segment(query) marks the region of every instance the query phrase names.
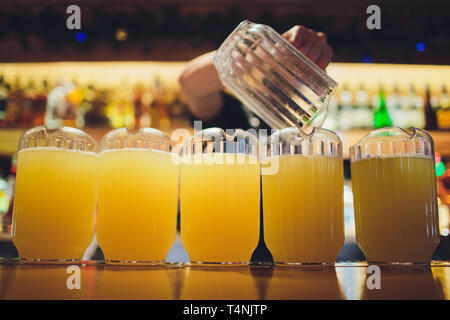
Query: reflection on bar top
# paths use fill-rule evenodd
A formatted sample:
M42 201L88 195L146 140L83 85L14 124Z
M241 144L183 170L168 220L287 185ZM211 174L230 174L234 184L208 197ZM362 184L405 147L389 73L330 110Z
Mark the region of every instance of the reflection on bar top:
M190 299L244 300L273 299L428 299L450 299L450 261L434 261L430 267L381 267L381 289L369 290L366 284L369 280L368 267L365 262L351 262L337 263L335 267L302 267L298 268L263 266L235 267L199 267L173 263L158 267L128 266L109 266L102 262L86 261L80 266L80 290L69 290L66 285L69 275L66 271L67 265L41 265L21 264L15 259L0 259L0 299L149 299L153 300Z

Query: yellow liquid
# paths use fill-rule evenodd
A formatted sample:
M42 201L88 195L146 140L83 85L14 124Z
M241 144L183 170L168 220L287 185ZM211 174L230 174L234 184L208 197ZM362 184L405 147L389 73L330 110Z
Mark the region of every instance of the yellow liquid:
M92 239L94 231L94 223L98 189L98 156L93 153L88 153L60 150L49 148L33 148L20 151L18 155L18 168L14 203L12 237L14 243L19 253L20 258L25 259L60 260L81 259Z
M292 155L273 158L272 161L279 160L279 169L275 175L263 175L263 202L264 234L265 242L271 253L276 263L334 263L344 241L343 190L343 164L342 159L323 156L313 156Z
M355 214L356 238L368 261L377 262L402 262L425 263L430 262L433 253L439 242L439 229L437 208L435 168L433 159L425 158L404 156L400 157L374 158L355 162L351 164Z
M255 159L242 154L227 154L226 157L232 157L235 164L208 164L204 163L208 154L194 155L193 164L182 164L181 169L180 200L181 216L181 236L182 242L189 255L191 262L207 262L218 263L222 262L235 263L248 263L259 239L260 172L259 162ZM194 161L203 161L203 164L195 164ZM214 154L219 156L224 154Z
M171 153L139 149L125 149L102 152L100 158L100 184L97 227L97 238L106 260L121 262L163 262L175 239L177 214L179 167L172 160Z

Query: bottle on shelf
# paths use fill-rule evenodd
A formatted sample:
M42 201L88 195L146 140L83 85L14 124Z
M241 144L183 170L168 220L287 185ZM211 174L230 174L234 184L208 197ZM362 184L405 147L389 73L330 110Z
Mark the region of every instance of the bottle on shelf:
M24 96L19 77L16 77L14 84L9 92L7 105L6 116L7 125L10 127L17 127L18 125L21 108Z
M357 91L355 97L355 104L358 108L354 108L355 116L357 118L358 128L364 128L368 129L373 127L373 112L370 105L369 100L369 94L365 88L364 83L360 83L359 89Z
M115 128L125 127L130 128L135 128L134 104L133 93L129 87L127 79L123 79L119 88L110 92L110 95L108 103L105 109L105 113L109 120L112 127Z
M377 97L378 103L378 104L374 106L374 117L373 115L374 123L374 127L376 128L380 128L390 126L392 125L391 119L388 112L386 105L386 102L385 93L382 85L380 83Z
M406 128L408 125L406 116L401 104L401 97L398 85L394 83L393 92L386 97L386 106L392 121L392 125L397 126L401 128Z
M357 126L355 120L352 116L353 112L353 96L351 92L347 83L343 83L343 88L339 95L338 120L338 128L341 130L349 130Z
M439 108L437 112L437 120L438 128L441 130L450 130L450 102L448 93L445 84L442 85L441 93L439 101Z
M81 107L81 105L84 99L84 93L82 88L75 79L66 84L67 92L67 104L66 113L64 117L64 123L65 125L79 128L83 128L85 124L84 117L84 112Z
M135 124L135 128L139 128L143 127L141 122L142 110L142 100L144 93L145 90L142 84L143 83L137 83L134 88L133 92L134 98L134 106Z
M88 84L83 90L82 88L82 96L83 98L80 104L79 104L77 116L77 126L81 128L82 127L86 126L86 114L93 108L95 99L96 93L92 84Z
M338 128L338 102L337 95L335 94L331 96L329 101L327 115L324 121L323 127L330 130L337 130ZM176 101L178 102L179 97Z
M414 85L412 84L410 85L409 96L410 102L409 117L410 121L409 126L411 127L424 128L425 126L425 118L423 108L424 108L424 104L423 97L417 94L417 92Z
M5 83L3 75L0 75L0 127L5 127L7 124L7 105L9 92L7 84Z
M109 119L107 118L105 108L107 104L108 94L108 90L100 90L95 88L93 84L88 85L88 87L91 90L85 94L86 103L90 103L92 106L87 109L85 116L86 126L93 127L109 127ZM95 94L92 97L91 94Z
M425 118L425 129L428 130L436 130L437 128L437 116L436 111L432 104L432 99L429 85L427 83L425 91L425 102L424 106Z
M58 128L64 124L64 119L66 115L67 103L67 90L63 82L64 81L59 80L54 88L50 90L47 98L47 102L45 115L44 120L46 126L51 129Z
M45 115L45 111L47 102L48 90L48 81L44 79L42 82L42 86L41 87L38 91L35 96L34 103L33 117L32 124L34 126L39 126L44 124Z
M23 99L20 108L19 123L19 127L24 128L28 128L32 126L33 122L33 115L35 106L36 92L34 83L31 79L23 92Z

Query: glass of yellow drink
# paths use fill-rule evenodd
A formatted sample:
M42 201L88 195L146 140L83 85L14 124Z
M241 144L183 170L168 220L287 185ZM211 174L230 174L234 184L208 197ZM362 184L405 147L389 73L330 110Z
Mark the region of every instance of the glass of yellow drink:
M88 135L80 130L68 127L63 127L53 130L41 126L30 129L22 135L19 144L18 163L13 212L12 239L18 251L21 262L31 262L58 263L79 261L92 240L94 232L94 224L98 190L98 156L95 151L97 146L96 142Z
M263 161L262 180L264 235L265 242L271 253L277 265L333 264L344 242L343 181L342 143L336 133L323 129L316 129L308 136L296 128L285 128L271 135L268 142L268 157ZM268 165L279 170L265 174L264 168Z
M232 134L228 135L222 130L215 127L198 132L184 144L181 161L180 196L181 226L181 240L188 253L192 264L248 264L259 239L260 174L260 167L257 150L258 142L255 136L238 129Z
M100 179L97 228L97 237L99 244L102 249L107 263L126 264L159 264L164 263L168 252L173 244L176 234L179 174L179 166L172 158L172 146L169 136L158 130L150 128L143 128L135 135L131 134L125 127L108 132L103 138L100 144Z
M423 130L413 128L412 134L394 126L373 131L350 149L352 180L352 185L354 196L356 239L369 262L393 264L429 264L433 253L439 242L439 229L437 207L436 182L434 160L434 148L431 136Z

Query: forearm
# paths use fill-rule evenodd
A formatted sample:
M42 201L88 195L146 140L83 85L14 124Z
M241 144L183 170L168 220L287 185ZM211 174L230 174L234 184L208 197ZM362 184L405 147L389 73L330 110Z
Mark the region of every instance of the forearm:
M215 51L203 55L189 62L180 76L179 81L182 90L187 100L189 108L193 114L201 119L208 119L214 116L222 108L222 99L221 95L222 85L216 70L213 64L213 59Z

